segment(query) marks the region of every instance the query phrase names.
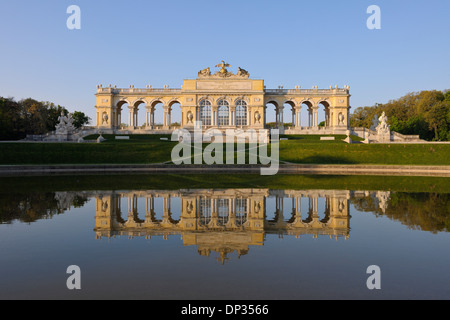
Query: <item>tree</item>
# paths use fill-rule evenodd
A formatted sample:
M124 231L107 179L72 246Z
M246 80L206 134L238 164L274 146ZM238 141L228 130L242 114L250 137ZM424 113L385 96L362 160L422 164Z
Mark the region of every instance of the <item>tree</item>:
M447 139L448 126L447 122L448 106L445 101L442 101L433 105L425 114L425 119L428 123L431 130L433 130L435 135L434 140L440 140Z
M25 128L24 120L22 116L22 106L11 98L6 98L0 97L0 140L12 140L21 139L25 138L24 126Z
M89 124L89 123L91 119L82 112L78 111L75 111L72 115L74 127L78 129L85 125Z
M446 102L450 103L450 90L446 90L444 95L444 99Z
M43 103L35 100L31 98L27 98L18 102L22 105L22 109L25 120L25 133L28 134L37 134L35 135L43 134L47 132L47 121L46 121L48 113L46 108Z

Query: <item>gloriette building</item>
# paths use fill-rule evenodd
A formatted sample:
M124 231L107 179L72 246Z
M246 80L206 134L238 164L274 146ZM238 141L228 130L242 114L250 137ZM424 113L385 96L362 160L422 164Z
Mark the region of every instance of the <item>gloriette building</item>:
M97 128L106 133L119 133L123 132L138 133L166 133L178 128L193 129L197 121L201 121L202 128L230 129L259 129L268 128L268 122L274 122L281 132L287 134L344 134L349 128L350 95L348 85L343 88L333 87L326 89L302 89L299 85L292 89L277 88L271 89L266 88L262 79L250 79L249 72L239 67L236 73L229 71L230 65L223 61L215 67L219 69L214 73L208 68L201 70L196 79L185 79L181 88L153 88L149 85L145 88L119 88L110 85L106 87L99 85L96 92ZM181 121L175 124L172 120L172 114L176 107L181 109ZM145 124L138 127L138 111L145 107ZM321 119L325 121L319 127L319 112L323 112ZM287 107L289 111L287 114L293 116L286 120L285 111ZM302 119L302 109L306 111L307 119ZM163 119L155 119L156 110Z

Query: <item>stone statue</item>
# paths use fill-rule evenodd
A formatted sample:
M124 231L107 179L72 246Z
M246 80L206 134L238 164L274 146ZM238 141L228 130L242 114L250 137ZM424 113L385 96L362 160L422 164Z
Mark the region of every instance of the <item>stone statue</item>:
M186 210L188 214L191 214L193 210L193 202L191 201L187 201L186 206Z
M103 123L102 121L102 124L108 124L108 118L109 120L107 113L104 113L102 119Z
M75 128L73 125L73 119L71 114L69 113L68 117L65 116L63 110L58 118L59 123L56 126L55 130L57 134L67 134L72 132L76 129Z
M219 67L222 69L219 72L223 74L227 73L229 71L225 68L230 67L231 67L231 65L226 63L222 60L221 62L223 63L219 64L218 64L214 67Z
M229 67L231 67L231 65L226 63L222 60L221 63L216 65L215 67L219 67L221 68L215 75L219 76L220 77L229 77L233 76L233 73L228 71L226 68Z
M378 135L381 135L390 134L390 127L387 122L388 119L384 111L381 116L378 120L379 120L379 123L377 127L376 128Z
M339 113L338 118L338 124L340 125L344 125L345 116L341 113Z
M376 196L377 199L379 203L379 207L385 214L387 207L388 209L388 202L390 199L390 195L391 195L390 191L377 191Z
M261 115L260 116L259 112L255 112L255 121L256 123L260 123Z
M211 74L209 66L208 68L204 69L200 71L199 70L198 76L210 76Z
M212 75L209 67L199 71L198 73L198 77L201 78L216 78L221 79L219 78L236 79L249 78L250 75L248 71L239 67L237 73L235 74L227 69L228 68L232 66L223 60L218 64L214 67L219 68L221 68L213 74Z
M187 121L188 123L192 123L193 119L193 115L191 111L190 110L187 114Z
M379 124L376 128L377 134L377 138L378 142L383 143L390 142L391 140L391 132L390 127L387 122L388 118L386 117L385 112L383 112L381 117L377 120L379 120Z
M237 75L240 76L245 77L249 77L249 72L246 70L239 67L238 66L238 70Z
M73 124L73 120L72 115L73 114L69 113L67 119L66 118L66 123L68 128L72 128L74 127Z

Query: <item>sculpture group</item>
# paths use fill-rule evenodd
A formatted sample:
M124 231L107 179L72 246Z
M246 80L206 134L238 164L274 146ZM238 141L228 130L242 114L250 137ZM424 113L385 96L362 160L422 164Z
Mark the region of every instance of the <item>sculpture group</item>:
M63 110L58 118L58 122L55 128L56 130L43 139L45 141L60 142L73 142L82 140L81 136L76 132L76 129L73 123L74 121L70 112L66 117Z
M217 78L243 78L247 79L250 75L248 71L239 67L238 72L234 74L226 69L231 67L231 65L227 63L222 60L220 64L218 64L214 67L219 68L221 69L212 75L209 67L201 70L198 73L199 78L204 78L208 77Z

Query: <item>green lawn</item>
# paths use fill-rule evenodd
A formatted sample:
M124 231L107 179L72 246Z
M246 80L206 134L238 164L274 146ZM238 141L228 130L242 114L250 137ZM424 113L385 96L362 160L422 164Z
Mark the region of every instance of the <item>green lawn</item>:
M131 136L131 140L115 140L112 136L104 135L107 141L100 143L1 143L0 164L110 164L132 164L155 163L166 162L171 160L171 150L178 143L169 141L161 141L160 138L168 138L169 136L154 135L143 136L137 135ZM96 139L97 135L86 139Z
M178 143L160 139L165 138L171 139L169 135L130 135L130 140L115 140L114 136L104 135L107 141L100 143L0 143L0 164L5 165L36 164L145 164L171 162L171 150ZM368 145L360 143L348 144L342 141L346 136L336 136L336 141L320 141L320 136L302 136L281 136L290 140L280 140L280 162L307 164L363 164L396 165L450 165L450 145L422 144L374 144ZM98 136L92 136L85 139L96 139ZM210 144L204 144L204 148Z
M412 144L350 144L337 142L319 143L310 142L306 143L301 140L280 141L280 160L292 163L307 164L374 164L397 165L450 165L450 145Z

